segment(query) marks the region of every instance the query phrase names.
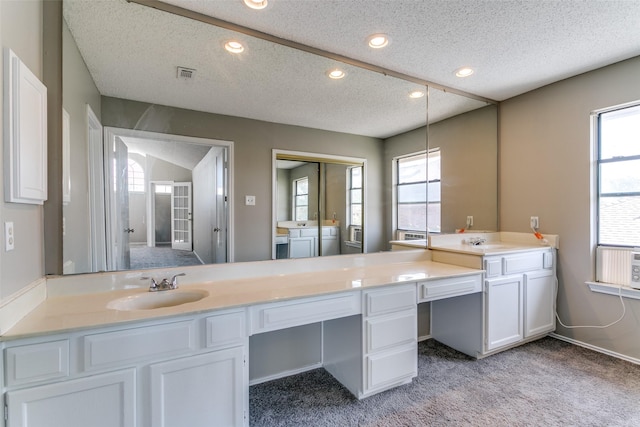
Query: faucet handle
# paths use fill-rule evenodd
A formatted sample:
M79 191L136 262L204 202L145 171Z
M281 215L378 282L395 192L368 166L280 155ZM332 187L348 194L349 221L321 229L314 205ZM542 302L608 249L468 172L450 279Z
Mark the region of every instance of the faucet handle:
M158 284L154 278L144 277L142 277L141 280L148 279L152 280L151 281L151 284L149 288L150 293L151 292L159 290Z
M178 288L177 277L182 276L186 276L186 273L180 273L175 275L174 275L171 280L171 287L172 289L176 289Z

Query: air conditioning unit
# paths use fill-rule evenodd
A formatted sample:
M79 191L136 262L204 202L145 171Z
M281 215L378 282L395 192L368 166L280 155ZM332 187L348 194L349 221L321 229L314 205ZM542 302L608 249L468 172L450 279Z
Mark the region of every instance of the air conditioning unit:
M640 252L635 252L631 252L630 279L630 287L637 289L640 289Z

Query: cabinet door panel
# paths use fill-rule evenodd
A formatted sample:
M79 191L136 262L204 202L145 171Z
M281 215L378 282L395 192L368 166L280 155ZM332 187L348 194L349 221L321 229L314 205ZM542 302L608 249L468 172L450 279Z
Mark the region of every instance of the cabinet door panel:
M366 367L367 371L365 392L367 392L396 383L404 381L417 375L417 343L410 346L366 357Z
M61 427L80 426L103 427L135 427L135 383L136 377L134 369L122 371L20 390L7 393L8 427Z
M374 318L365 321L366 328L366 346L367 352L372 352L395 346L416 342L417 332L417 311L414 309L409 311L389 316Z
M227 349L152 365L150 369L151 399L151 425L155 427L169 427L242 426L244 422L244 393L245 383L243 346Z
M289 258L302 258L313 257L317 255L316 244L316 237L302 237L298 238L289 238Z
M489 351L500 347L519 342L523 339L523 276L511 276L506 278L490 279L486 280L486 350Z
M542 271L531 273L525 273L525 337L533 336L555 330L555 277L552 271Z

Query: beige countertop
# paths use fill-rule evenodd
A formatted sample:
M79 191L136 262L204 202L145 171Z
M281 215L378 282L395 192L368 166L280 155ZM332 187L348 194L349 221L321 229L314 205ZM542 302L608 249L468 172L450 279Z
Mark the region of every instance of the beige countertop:
M343 292L382 286L451 277L478 274L480 270L423 260L414 260L403 262L393 261L374 265L355 266L317 271L270 275L185 284L176 290L163 291L157 293L196 290L206 291L209 295L200 300L176 306L145 310L121 311L107 308L108 303L116 299L149 292L146 288L120 289L103 292L49 296L1 337L5 340L28 337L143 320L150 320L264 303Z
M559 247L559 237L556 235L544 235L542 240L536 238L533 233L495 232L465 232L467 233L436 235L429 236L429 249L434 250L481 256L488 255L498 255L510 253L525 252L535 250L540 250ZM469 244L469 241L477 238L483 239L483 243L478 245Z

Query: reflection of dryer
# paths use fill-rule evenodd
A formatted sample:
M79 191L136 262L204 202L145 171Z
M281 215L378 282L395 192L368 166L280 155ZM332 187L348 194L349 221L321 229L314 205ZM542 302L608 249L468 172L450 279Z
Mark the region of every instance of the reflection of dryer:
M631 275L630 286L633 288L640 289L640 252L631 252Z

